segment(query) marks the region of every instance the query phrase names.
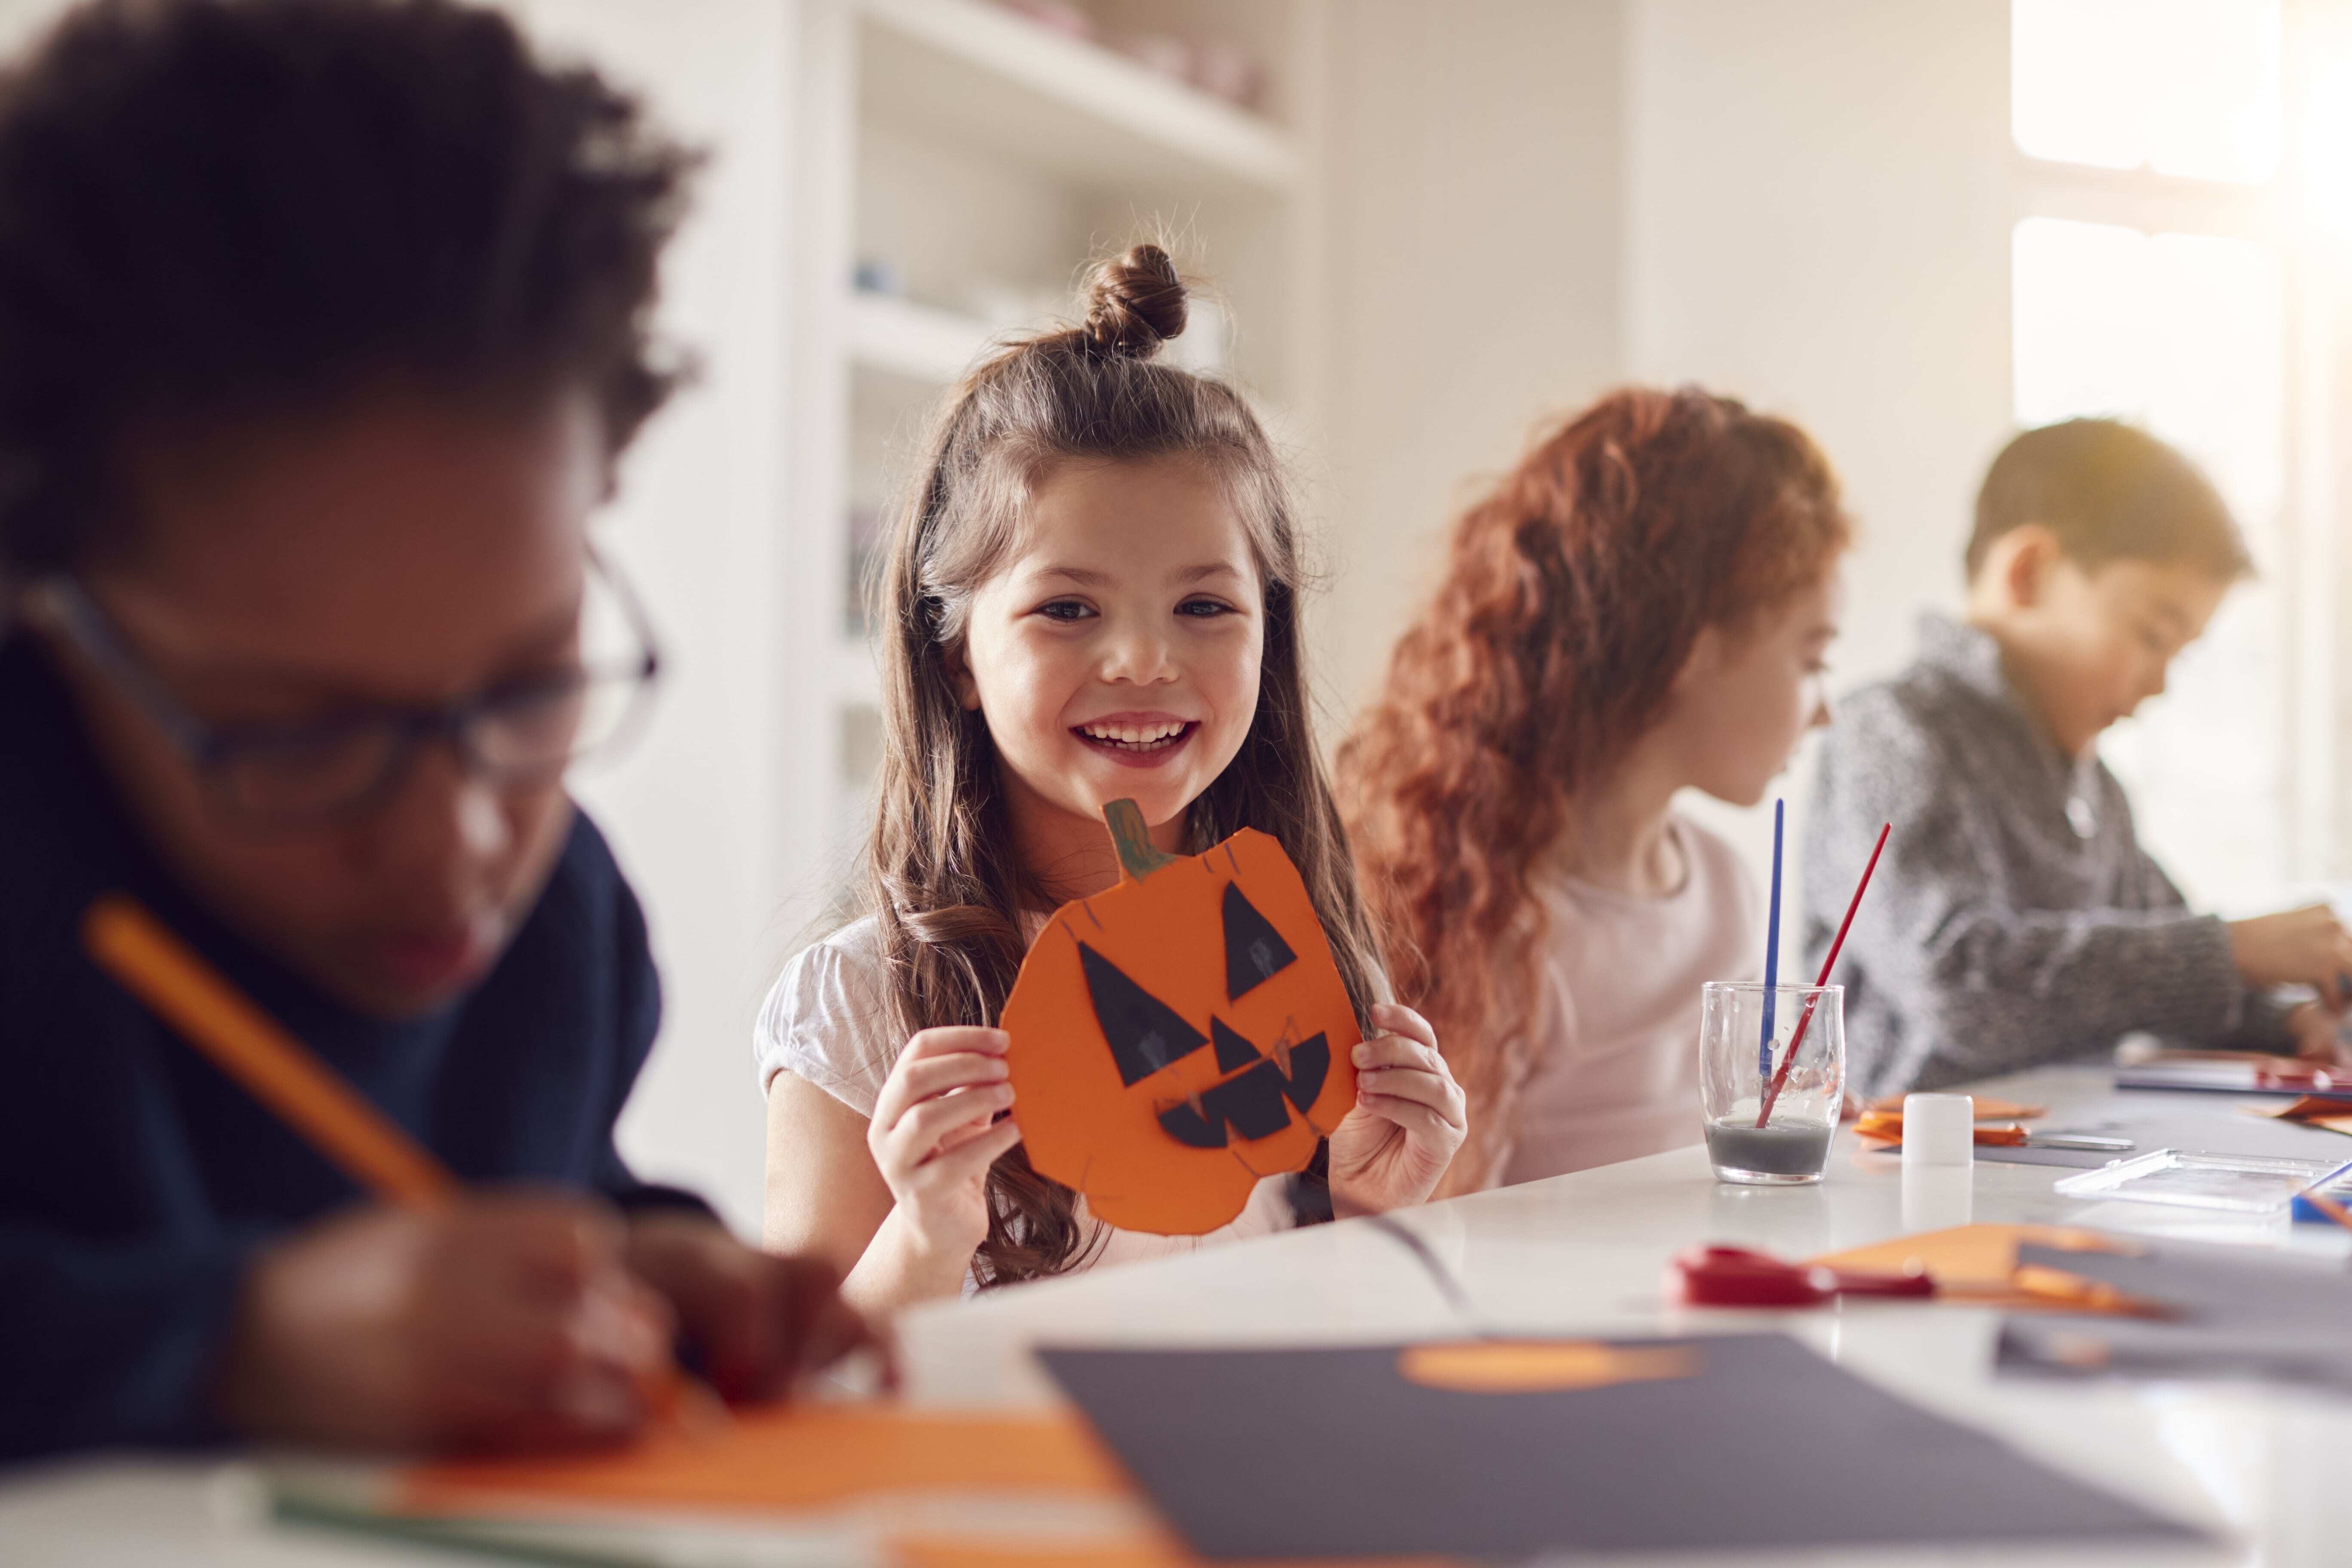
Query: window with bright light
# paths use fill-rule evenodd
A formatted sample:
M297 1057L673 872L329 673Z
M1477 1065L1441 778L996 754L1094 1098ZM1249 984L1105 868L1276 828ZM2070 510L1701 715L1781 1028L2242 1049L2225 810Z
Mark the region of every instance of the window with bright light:
M2012 0L2012 133L2019 147L2032 157L2122 170L2147 168L2164 174L2242 183L2267 181L2278 169L2283 135L2280 0Z
M2029 427L2076 416L2112 416L2135 421L2186 451L2212 478L2243 526L2262 577L2233 591L2205 636L2175 664L2171 689L2104 738L2101 752L2134 797L2142 837L2201 900L2257 897L2284 872L2284 685L2290 651L2283 637L2280 521L2284 431L2282 303L2278 260L2266 247L2234 238L2144 232L2105 225L2032 217L2016 226L2013 242L2013 314L2016 419Z
M2289 798L2292 541L2285 524L2287 397L2285 295L2282 259L2274 245L2246 233L2167 231L2052 216L2027 216L2012 232L2012 331L2015 419L2024 427L2083 415L2128 418L2184 450L2209 473L2243 527L2261 577L2234 590L2205 635L2173 667L2170 690L2102 738L2101 752L2133 796L2141 838L2200 903L2227 907L2263 900L2287 876ZM2119 195L2161 213L2167 177L2263 184L2281 162L2280 7L2276 0L2012 0L2012 132L2030 157L2113 172L2096 176L2053 172L2030 210L2114 213Z

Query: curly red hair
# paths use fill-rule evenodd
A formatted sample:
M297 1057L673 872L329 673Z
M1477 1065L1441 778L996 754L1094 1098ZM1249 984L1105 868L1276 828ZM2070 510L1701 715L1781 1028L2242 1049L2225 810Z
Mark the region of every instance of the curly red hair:
M1511 472L1454 524L1444 580L1393 653L1383 690L1340 750L1342 807L1402 1000L1429 1016L1472 1103L1471 1137L1442 1190L1470 1191L1489 1180L1513 1122L1545 918L1533 892L1538 868L1570 827L1570 800L1613 764L1654 721L1704 627L1737 626L1821 578L1850 539L1835 479L1822 453L1798 426L1696 389L1616 391L1535 444Z

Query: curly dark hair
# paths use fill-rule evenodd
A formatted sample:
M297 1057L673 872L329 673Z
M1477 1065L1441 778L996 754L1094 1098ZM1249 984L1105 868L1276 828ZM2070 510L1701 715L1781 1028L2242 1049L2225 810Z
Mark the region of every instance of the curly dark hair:
M1544 916L1535 892L1541 863L1569 828L1570 799L1616 763L1663 712L1665 697L1706 626L1738 628L1823 574L1849 542L1850 527L1829 462L1801 429L1727 398L1688 388L1613 392L1532 445L1517 466L1454 523L1444 578L1393 652L1385 685L1339 752L1341 805L1401 999L1430 1018L1471 1101L1471 1138L1439 1190L1454 1193L1489 1184L1514 1123Z
M127 441L188 420L268 419L390 377L460 389L583 385L601 404L608 451L618 453L677 380L650 337L658 256L677 225L695 156L649 127L637 103L587 69L541 65L508 19L447 0L98 0L69 14L0 84L0 577L67 568L119 538L131 521L108 484Z

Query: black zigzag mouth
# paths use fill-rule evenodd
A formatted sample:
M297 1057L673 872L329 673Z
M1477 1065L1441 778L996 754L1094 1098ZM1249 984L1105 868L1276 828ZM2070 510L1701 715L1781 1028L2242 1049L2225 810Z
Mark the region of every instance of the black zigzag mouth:
M1179 1142L1193 1148L1222 1149L1234 1141L1256 1142L1286 1131L1291 1124L1293 1110L1303 1116L1319 1097L1330 1068L1330 1054L1327 1037L1318 1033L1279 1052L1288 1059L1287 1073L1276 1056L1258 1056L1249 1066L1188 1098L1158 1110L1160 1125ZM1219 1020L1213 1026L1227 1034Z

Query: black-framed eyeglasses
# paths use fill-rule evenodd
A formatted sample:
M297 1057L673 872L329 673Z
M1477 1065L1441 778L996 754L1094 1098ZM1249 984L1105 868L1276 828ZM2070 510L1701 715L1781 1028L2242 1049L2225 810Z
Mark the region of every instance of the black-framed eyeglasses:
M35 591L53 607L55 624L80 653L176 745L229 814L256 827L287 829L325 825L362 816L394 797L423 747L446 740L469 774L505 791L543 786L583 758L616 750L634 736L649 704L661 663L649 623L626 583L592 552L589 575L607 590L624 650L610 658L583 658L578 665L508 679L443 707L357 705L314 720L215 723L192 711L133 648L110 616L70 577L50 578Z

